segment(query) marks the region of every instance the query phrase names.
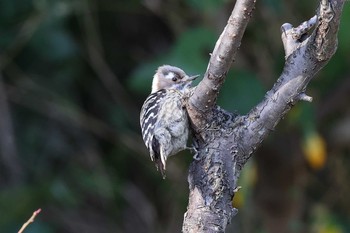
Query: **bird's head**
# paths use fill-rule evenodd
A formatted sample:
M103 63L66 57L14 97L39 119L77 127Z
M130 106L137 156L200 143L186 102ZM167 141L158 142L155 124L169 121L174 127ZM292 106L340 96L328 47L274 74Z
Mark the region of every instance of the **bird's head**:
M193 80L197 78L199 75L192 76L188 76L182 69L172 66L168 65L163 65L158 68L154 76L152 86L152 93L156 92L162 89L175 89L180 91L183 92L188 88L189 88Z

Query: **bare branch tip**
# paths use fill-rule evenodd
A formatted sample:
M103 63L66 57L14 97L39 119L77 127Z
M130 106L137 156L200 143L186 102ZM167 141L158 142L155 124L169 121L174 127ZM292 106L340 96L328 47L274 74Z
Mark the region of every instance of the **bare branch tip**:
M326 6L329 2L328 0L322 0L321 3L322 6Z
M316 25L315 24L317 23L317 19L318 19L317 15L315 15L309 20L310 24Z
M27 221L27 223L26 221L18 232L19 233L23 233L25 229L26 229L29 224L34 222L36 216L41 212L41 208L37 209L39 210L34 211L32 215Z
M293 25L289 23L285 23L281 26L281 30L282 34L281 36L285 51L285 55L286 59L290 56L289 55L293 53L300 45L302 43L309 38L308 33L314 26L317 23L318 19L317 15L314 15L313 17L306 21L305 21L298 26L297 27L293 27Z
M41 212L41 208L40 208L33 213L35 216L39 214Z
M313 97L309 96L304 93L301 93L298 98L300 100L308 102L312 102L313 101Z
M233 191L235 193L237 193L242 187L241 186L237 186Z
M292 24L288 23L284 23L281 27L281 32L284 33L285 33L289 30L293 28Z
M320 7L319 18L321 18L326 21L329 22L333 19L334 15L334 10L333 10L331 1L327 0L322 0L320 3Z

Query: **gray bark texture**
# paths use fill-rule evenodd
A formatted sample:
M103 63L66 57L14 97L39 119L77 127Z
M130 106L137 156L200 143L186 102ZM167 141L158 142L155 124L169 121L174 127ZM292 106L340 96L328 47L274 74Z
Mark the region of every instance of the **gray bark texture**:
M188 101L186 106L191 122L194 138L198 151L198 159L193 161L190 167L188 181L190 190L188 208L184 216L183 233L214 232L224 232L227 226L238 211L232 207L232 200L237 189L237 180L244 165L256 149L288 111L300 100L313 101L305 92L308 84L318 71L324 67L336 51L337 45L337 35L342 10L345 0L321 0L316 15L309 20L294 28L290 23L283 24L281 28L286 60L282 73L270 91L267 92L263 100L245 115L236 115L220 108L216 103L220 88L234 59L244 32L253 11L256 0L237 0L235 6L224 30L219 38L211 55L208 67L203 79L194 90Z

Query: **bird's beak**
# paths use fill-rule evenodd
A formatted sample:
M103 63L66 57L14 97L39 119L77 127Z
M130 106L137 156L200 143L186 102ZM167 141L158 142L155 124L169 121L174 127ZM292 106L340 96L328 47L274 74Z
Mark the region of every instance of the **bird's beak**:
M201 75L196 75L192 76L184 76L186 77L182 80L185 81L192 81L199 77Z

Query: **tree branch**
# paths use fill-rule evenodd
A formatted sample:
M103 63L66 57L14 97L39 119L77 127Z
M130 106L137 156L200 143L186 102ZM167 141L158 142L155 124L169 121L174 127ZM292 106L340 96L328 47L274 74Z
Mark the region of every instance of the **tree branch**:
M36 217L41 211L40 207L38 210L34 211L32 215L28 220L28 221L24 223L20 230L19 229L18 233L23 233L26 228L27 228L29 224L33 223Z
M284 70L272 89L266 94L265 99L248 113L244 120L246 124L246 128L241 135L242 139L240 144L249 154L241 153L240 158L239 165L243 166L253 152L262 141L284 116L298 101L303 100L310 101L313 99L306 95L305 91L308 84L318 71L324 67L335 52L337 47L337 35L342 8L344 1L330 1L322 0L319 8L318 15L313 17L308 21L293 29L290 24L283 24L281 28L283 41L286 54L286 61ZM302 40L315 23L316 27L311 35ZM317 25L315 20L318 19Z
M251 16L255 5L256 0L237 0L234 8L228 20L227 24L219 38L212 53L207 69L203 79L198 85L189 100L189 104L187 108L190 116L190 118L197 119L196 123L196 127L201 128L205 126L204 121L198 121L198 119L206 115L216 104L216 100L220 89L235 57L238 49L239 49L244 32Z
M282 74L271 90L267 92L263 101L256 106L246 116L237 116L216 106L217 95L238 48L244 31L254 6L255 1L242 1L237 2L226 27L217 42L211 58L204 78L194 90L186 106L188 111L194 133L194 139L198 148L198 159L192 162L188 178L190 191L188 209L184 217L183 232L224 232L228 224L237 211L232 206L232 198L237 190L237 182L241 169L256 149L288 111L300 100L311 101L313 99L304 93L309 82L321 68L323 68L336 51L339 23L344 0L321 0L319 9L316 16L294 28L289 24L282 25L282 35L286 56L286 62ZM312 28L315 28L309 36L308 34Z

